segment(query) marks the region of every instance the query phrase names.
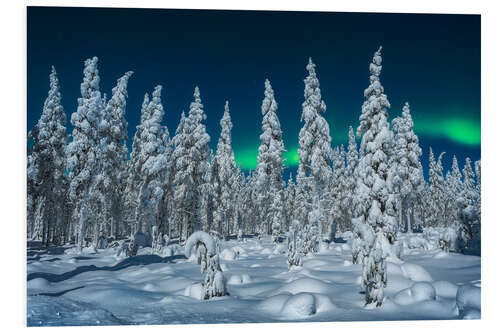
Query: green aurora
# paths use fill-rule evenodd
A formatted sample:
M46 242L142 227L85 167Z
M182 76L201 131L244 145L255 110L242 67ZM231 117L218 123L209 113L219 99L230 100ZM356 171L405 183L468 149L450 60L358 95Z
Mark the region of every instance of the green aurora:
M416 134L421 137L434 138L444 138L459 144L470 146L479 146L481 143L481 126L480 121L458 116L450 116L442 119L435 117L428 117L414 120ZM235 157L237 164L241 165L242 169L246 170L255 168L257 164L258 146L241 150L235 149ZM298 149L295 145L294 147L288 148L284 155L284 163L285 167L294 167L299 164ZM346 147L347 139L347 132L345 135L336 130L333 134L337 133L337 135L333 135L333 144L344 141L344 147Z

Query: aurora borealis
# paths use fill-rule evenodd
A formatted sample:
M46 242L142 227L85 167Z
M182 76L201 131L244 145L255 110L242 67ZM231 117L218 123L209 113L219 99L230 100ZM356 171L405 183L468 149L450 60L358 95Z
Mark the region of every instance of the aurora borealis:
M389 111L391 120L400 113L405 100L409 102L423 152L422 162L425 170L429 146L437 152L446 151L445 168L451 166L451 155L456 154L461 166L466 156L476 160L481 158L481 144L480 15L384 14L233 11L212 11L28 7L27 26L28 41L27 50L27 130L31 129L40 116L48 88L48 76L51 64L55 66L59 75L64 106L69 120L76 108L84 59L98 55L102 90L109 96L117 78L130 69L136 73L130 80L127 110L129 146L140 117L140 108L144 94L159 84L164 86L163 100L166 124L173 137L182 111L188 111L194 86L198 84L207 116L206 125L211 138L211 146L215 150L220 130L219 121L223 113L225 100L229 100L233 127L233 147L237 161L245 169L254 168L257 162L261 119L260 107L263 96L265 78L269 78L274 89L286 148L285 179L298 163L297 148L306 64L309 55L316 64L323 98L327 106L325 117L329 122L333 145L346 144L349 124L356 129L364 97L363 92L369 83L368 65L378 45L383 45L383 68L381 80L392 106Z

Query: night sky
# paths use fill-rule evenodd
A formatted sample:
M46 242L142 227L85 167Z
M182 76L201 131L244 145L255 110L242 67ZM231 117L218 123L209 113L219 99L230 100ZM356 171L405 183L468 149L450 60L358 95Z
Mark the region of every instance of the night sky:
M461 169L467 156L474 160L480 159L481 144L480 15L391 14L185 10L27 7L27 131L33 127L40 116L49 86L48 77L51 65L55 66L59 76L64 107L68 117L68 131L71 133L70 114L76 111L84 59L98 55L102 90L109 97L117 79L130 69L135 72L129 83L126 117L129 124L129 147L138 122L144 94L160 83L164 88L162 97L165 113L165 122L173 137L182 111L188 111L194 88L198 84L207 116L206 125L211 138L211 146L215 149L220 131L219 121L223 114L225 101L229 99L233 128L233 147L237 161L244 169L255 168L261 130L261 104L264 92L264 82L267 77L273 86L286 148L286 172L295 170L298 162L297 151L301 109L308 56L314 61L327 109L325 116L329 123L334 146L347 143L349 126L358 127L364 90L369 84L369 64L378 46L383 45L383 66L381 81L391 104L390 120L399 115L405 101L409 102L423 152L422 163L427 170L429 145L437 154L445 150L444 167L449 168L453 154L457 156Z

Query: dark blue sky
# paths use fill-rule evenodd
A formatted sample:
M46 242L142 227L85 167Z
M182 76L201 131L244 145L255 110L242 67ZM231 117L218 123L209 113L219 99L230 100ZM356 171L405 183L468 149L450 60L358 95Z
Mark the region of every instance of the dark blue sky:
M188 111L194 87L198 84L207 116L206 125L215 149L220 130L219 121L223 113L225 100L229 100L233 125L233 145L237 161L247 167L255 166L261 125L260 106L263 98L264 80L269 78L274 89L289 162L292 168L297 145L307 60L310 55L316 64L323 97L327 105L326 115L335 145L346 142L348 126L357 127L364 91L369 82L368 66L377 47L383 45L383 70L381 80L392 106L389 111L392 118L400 114L404 102L409 101L424 154L422 161L426 169L429 145L437 152L446 151L445 166L451 165L451 155L456 154L462 167L466 155L475 160L480 159L480 15L391 14L185 10L27 7L27 75L28 96L27 130L31 129L39 118L48 89L48 77L51 65L55 66L59 74L64 107L69 117L76 109L85 58L98 56L102 91L110 95L117 78L130 69L136 72L129 82L129 97L126 110L131 142L138 121L144 93L151 92L156 84L164 85L162 98L166 114L166 124L173 136L182 110Z

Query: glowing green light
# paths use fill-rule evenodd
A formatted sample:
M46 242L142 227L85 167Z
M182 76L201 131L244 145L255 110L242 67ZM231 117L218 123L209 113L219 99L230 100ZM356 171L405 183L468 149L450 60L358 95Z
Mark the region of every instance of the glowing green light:
M295 166L299 164L299 161L298 148L294 147L295 148L290 149L284 153L284 162L285 166Z
M248 148L241 150L235 150L235 159L237 164L241 165L242 169L248 170L249 169L254 169L257 165L258 147L253 148ZM289 149L284 153L284 165L287 167L296 166L299 162L298 149L296 147Z
M415 121L415 129L418 135L419 134L436 137L443 137L461 144L470 145L481 145L481 128L479 122L464 118L454 117L449 118L441 119L435 119L431 118L418 120Z
M258 148L246 148L248 149L240 150L235 150L235 159L237 164L241 165L241 168L246 170L250 169L254 169L256 167L257 163Z

